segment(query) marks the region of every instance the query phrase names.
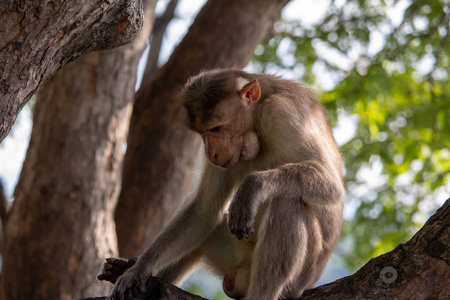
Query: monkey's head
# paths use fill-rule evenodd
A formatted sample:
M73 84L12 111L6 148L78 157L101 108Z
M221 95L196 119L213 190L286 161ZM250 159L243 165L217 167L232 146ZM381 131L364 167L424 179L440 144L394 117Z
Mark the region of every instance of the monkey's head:
M220 167L229 168L235 165L239 160L252 160L258 155L260 147L259 138L255 131L253 120L254 116L255 104L260 98L261 92L257 79L252 79L250 74L237 70L231 73L220 70L210 70L190 78L181 93L188 113L188 127L201 135L205 148L205 153L211 163Z

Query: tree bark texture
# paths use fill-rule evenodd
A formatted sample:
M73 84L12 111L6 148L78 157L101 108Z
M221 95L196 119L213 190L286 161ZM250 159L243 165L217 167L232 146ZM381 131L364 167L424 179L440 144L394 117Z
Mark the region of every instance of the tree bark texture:
M19 112L39 87L59 69L69 62L84 54L97 50L109 49L129 43L136 37L142 26L142 4L140 0L118 1L81 0L75 1L33 1L29 0L19 1L6 0L0 2L0 143L9 132Z
M137 94L131 121L127 152L125 156L122 188L115 216L120 256L131 257L140 254L144 246L150 242L172 216L176 209L191 189L200 148L200 138L186 129L185 122L185 111L177 97L180 90L190 75L198 74L201 69L207 68L236 66L243 67L251 58L255 48L263 39L279 17L281 10L289 0L216 0L207 2L199 13L184 39L174 51L168 61L153 77L148 76L143 79L143 85Z
M444 205L431 217L420 231L407 243L399 245L392 251L371 260L353 275L343 278L331 283L308 290L298 300L359 299L389 300L393 299L410 300L421 300L428 299L445 300L450 299L450 201L449 198ZM178 290L173 286L160 279L152 278L147 285L149 292L145 295L140 295L136 289L130 292L127 299L142 300L202 300L203 298ZM153 297L152 288L160 298ZM84 299L103 299L104 297ZM164 290L170 291L165 294Z
M6 245L3 262L3 299L72 299L99 293L106 294L110 289L110 285L98 282L95 277L105 257L117 255L117 243L113 215L120 188L123 154L135 92L136 74L137 65L151 31L156 0L149 0L145 9L146 22L143 30L134 43L117 49L91 53L66 66L52 78L38 91L34 115L32 135L20 179L15 191L15 200L6 225Z

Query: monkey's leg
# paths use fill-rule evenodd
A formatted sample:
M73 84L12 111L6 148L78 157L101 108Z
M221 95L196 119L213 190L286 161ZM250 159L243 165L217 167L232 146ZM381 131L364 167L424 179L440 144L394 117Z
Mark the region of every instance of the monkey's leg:
M200 262L201 256L200 251L196 250L186 255L177 261L157 271L155 276L158 277L163 278L167 280L173 284L178 286L182 284L187 277L196 269Z
M289 284L289 288L286 289L288 298L296 298L300 297L304 290L316 287L316 283L319 279L325 268L329 258L332 252L331 249L326 250L322 249L318 258L315 260L307 255L307 261L303 266L301 273L297 275L295 279Z
M281 197L272 199L262 219L258 232L258 239L253 256L249 290L245 299L271 300L275 300L282 296L292 298L290 291L291 283L301 272L307 260L311 259L315 262L314 257L310 257L311 252L308 248L310 226L314 227L318 224L307 224L312 220L307 214L313 214L300 199L286 198ZM304 288L296 286L300 291L300 295Z

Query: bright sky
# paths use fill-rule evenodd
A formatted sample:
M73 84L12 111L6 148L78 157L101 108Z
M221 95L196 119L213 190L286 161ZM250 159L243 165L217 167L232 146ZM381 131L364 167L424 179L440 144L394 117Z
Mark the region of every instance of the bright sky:
M28 145L28 142L30 137L32 124L30 107L28 105L23 108L16 121L10 133L0 144L0 179L4 185L6 195L7 199L11 199L13 191L13 189L17 182Z

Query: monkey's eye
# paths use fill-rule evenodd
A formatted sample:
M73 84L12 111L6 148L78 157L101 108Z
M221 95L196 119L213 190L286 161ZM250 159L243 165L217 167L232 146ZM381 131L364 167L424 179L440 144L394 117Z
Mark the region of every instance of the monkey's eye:
M218 132L219 131L221 126L217 126L215 127L214 127L208 130L210 132Z

